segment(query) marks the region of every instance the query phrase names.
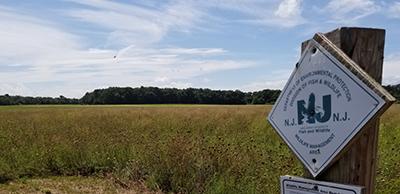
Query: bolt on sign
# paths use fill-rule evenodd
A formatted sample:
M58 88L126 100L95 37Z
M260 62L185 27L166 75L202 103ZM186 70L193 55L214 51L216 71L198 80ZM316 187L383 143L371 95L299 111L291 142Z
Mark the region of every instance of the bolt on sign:
M277 100L267 119L282 138L315 178L321 173L325 168L335 161L336 157L341 151L371 119L379 115L393 103L394 98L360 68L338 48L326 38L323 34L317 33L309 43Z

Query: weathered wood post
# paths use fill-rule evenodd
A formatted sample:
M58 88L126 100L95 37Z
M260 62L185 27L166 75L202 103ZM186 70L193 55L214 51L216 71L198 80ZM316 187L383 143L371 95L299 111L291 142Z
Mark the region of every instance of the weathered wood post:
M318 180L347 184L365 186L365 194L372 194L375 190L377 155L379 124L379 118L371 122L367 128L359 134L351 144L341 153L341 157L327 170L317 177ZM331 32L324 34L327 38L346 54L377 82L381 85L385 37L385 30L380 29L358 28L350 28L346 27L337 29ZM304 178L314 178L306 168L304 168ZM302 52L307 45L308 41L302 43Z
M288 146L304 165L304 173L303 178L289 175L281 176L281 188L282 194L297 193L342 193L373 194L375 189L375 172L377 160L378 135L379 131L379 118L396 99L381 86L385 31L380 29L354 28L341 28L325 34L316 33L313 38L302 43L302 55L300 59L268 116L268 120Z

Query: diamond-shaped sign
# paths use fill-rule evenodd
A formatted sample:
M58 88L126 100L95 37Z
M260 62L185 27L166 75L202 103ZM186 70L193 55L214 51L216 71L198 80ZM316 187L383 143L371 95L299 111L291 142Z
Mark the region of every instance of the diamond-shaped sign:
M335 157L376 113L384 106L386 102L318 43L313 39L311 39L300 60L279 97L275 105L268 116L269 121L283 139L308 169L314 177L315 177L328 166Z

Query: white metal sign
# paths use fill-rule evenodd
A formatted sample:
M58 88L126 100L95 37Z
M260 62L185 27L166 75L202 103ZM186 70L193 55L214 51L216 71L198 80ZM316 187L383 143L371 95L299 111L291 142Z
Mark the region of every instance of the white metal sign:
M281 194L361 194L364 187L357 186L340 184L313 180L290 176L281 176L280 180L281 184Z
M268 116L269 121L283 139L308 169L315 178L335 157L357 133L380 109L386 102L381 98L320 45L316 41L312 39L305 50L300 60L281 93L275 105Z

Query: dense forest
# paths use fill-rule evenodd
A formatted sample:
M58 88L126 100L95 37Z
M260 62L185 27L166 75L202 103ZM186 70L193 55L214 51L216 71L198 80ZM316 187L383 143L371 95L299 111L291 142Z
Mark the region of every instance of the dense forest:
M61 95L62 96L54 98L48 97L28 97L18 96L13 96L6 94L4 95L0 95L0 105L31 105L42 104L44 105L49 104L47 105L54 104L79 104L79 99L78 99L72 98L74 99L67 98Z
M257 92L251 92L245 93L238 90L233 91L231 90L221 90L199 89L192 88L184 89L168 88L146 87L135 88L127 87L122 88L118 87L111 87L107 89L98 89L92 92L85 94L80 100L80 104L273 104L280 94L280 90L265 90Z
M88 92L80 99L71 99L61 96L56 98L44 97L28 97L4 95L0 95L0 105L23 105L46 104L127 104L233 104L273 104L278 97L281 91L279 90L270 90L268 89L256 92L249 92L245 93L238 90L225 90L198 89L192 88L185 89L169 88L147 87L130 88L132 87L111 87L106 89L97 89L92 92Z
M80 99L72 99L61 96L55 98L47 97L28 97L4 95L0 95L0 105L24 105L47 104L86 104L90 105L95 104L229 104L233 105L246 104L274 104L278 97L281 91L267 89L255 92L243 92L239 90L219 90L203 89L189 88L185 89L169 88L147 87L139 87L135 88L127 87L110 87L106 89L97 89L92 92L88 92ZM382 86L400 102L400 84L395 85Z

